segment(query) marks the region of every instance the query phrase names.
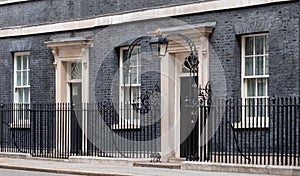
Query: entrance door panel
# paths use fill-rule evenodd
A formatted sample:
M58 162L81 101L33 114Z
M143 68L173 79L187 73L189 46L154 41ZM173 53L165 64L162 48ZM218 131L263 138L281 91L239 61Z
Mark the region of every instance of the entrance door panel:
M70 87L71 89L71 114L71 154L75 155L79 155L81 153L82 149L82 84L80 83L71 83Z
M195 80L198 78L194 77L181 77L181 85L180 108L180 143L181 141L180 148L180 157L189 158L189 160L197 160L198 156L199 136L199 125L198 121L199 113L199 109L196 104L193 105L192 101L198 99L197 88Z

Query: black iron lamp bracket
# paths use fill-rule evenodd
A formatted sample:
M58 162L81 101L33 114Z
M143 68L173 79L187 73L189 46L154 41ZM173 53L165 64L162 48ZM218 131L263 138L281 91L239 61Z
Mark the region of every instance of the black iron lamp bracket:
M131 63L130 59L133 51L136 46L143 40L148 40L152 38L149 36L142 36L140 37L139 37L132 42L131 43L128 48L128 52L125 58L125 60L128 62L125 62L123 66L123 70L125 75L128 75L130 71L130 67Z
M123 71L124 75L128 75L129 79L131 76L131 69L130 64L131 66L131 61L130 59L132 55L132 53L134 49L141 41L145 40L149 40L152 38L149 36L143 36L139 37L133 41L131 43L128 48L128 52L125 58L126 62L124 62L123 69ZM140 103L134 101L136 100L134 99L138 99L141 97L135 97L137 98L133 99L133 102L131 102L132 101L131 98L130 97L130 104L131 104L134 110L139 111L142 109L146 109L144 108L147 107L146 110L149 107L143 103L147 101L143 99L144 100ZM131 82L129 82L129 98L130 96L131 97ZM124 79L124 87L126 83L125 80L125 76ZM125 101L125 94L124 96L124 103Z
M189 47L190 53L190 54L185 60L184 65L188 68L190 69L191 73L192 73L196 74L198 71L198 67L199 63L198 54L196 46L192 40L186 36L182 34L178 33L171 33L167 35L166 38L173 36L177 36L185 40Z

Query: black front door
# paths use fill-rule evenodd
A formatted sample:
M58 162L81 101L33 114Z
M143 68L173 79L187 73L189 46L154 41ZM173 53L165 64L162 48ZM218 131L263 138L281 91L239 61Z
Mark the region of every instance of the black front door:
M193 100L197 100L198 98L197 91L197 87L195 82L195 78L197 77L181 77L181 91L180 106L181 110L180 117L180 143L181 141L180 150L180 157L182 157L186 158L190 160L197 160L198 156L199 136L199 124L198 120L199 114L199 110L197 107L197 103L193 102Z
M81 154L82 148L82 84L80 83L71 83L70 87L71 89L71 114L71 154L76 155L77 155Z

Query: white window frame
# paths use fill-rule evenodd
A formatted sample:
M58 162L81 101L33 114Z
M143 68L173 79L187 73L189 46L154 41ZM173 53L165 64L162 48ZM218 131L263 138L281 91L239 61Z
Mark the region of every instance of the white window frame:
M267 75L265 72L265 68L263 69L264 73L263 75L256 75L255 73L256 63L254 60L253 63L254 65L252 66L253 70L253 75L249 76L246 76L245 72L246 70L245 66L246 58L246 38L249 37L266 36L270 37L268 33L262 33L258 34L242 35L242 44L241 51L242 49L241 69L241 85L242 107L243 105L242 112L242 118L241 122L234 124L235 128L268 128L269 126L268 104L269 94L268 90L269 76L269 71ZM247 97L247 80L249 80L250 79L264 79L266 80L266 95L264 96L258 96L257 81L257 80L256 81L256 89L255 96L251 97ZM256 115L249 117L247 114L246 109L249 108L246 104L247 99L254 99L255 103L256 106L258 102L258 99L265 99L265 111L266 117L257 116L258 110L256 107L254 110L254 114ZM263 62L264 60L264 65L265 67L266 57L269 57L268 61L270 62L269 53L266 52L266 48L264 45L264 50L264 54L256 54L255 48L255 44L253 47L253 53L252 57L255 58L260 56L264 57ZM265 46L266 45L266 41L264 39L264 44Z
M30 108L30 59L30 52L17 52L15 53L14 54L14 99L13 116L13 120L11 125L11 128L30 128L30 113L28 112ZM17 72L23 72L23 71L27 72L27 85L17 85ZM19 90L23 90L21 89L29 89L28 98L28 102L24 103L24 102L19 103ZM25 55L29 56L29 57L27 61L27 69L23 70L23 56L27 56ZM17 59L20 55L22 58L21 70L17 70ZM23 73L21 73L21 84L23 84L23 77ZM25 119L26 113L28 117ZM20 115L23 116L20 120ZM23 101L24 99L24 93L23 95ZM24 110L25 107L25 112Z
M124 91L124 87L129 88L131 84L125 84L124 86L123 68L123 62L125 58L123 54L124 50L128 50L128 47L123 47L121 48L120 49L120 60L119 58L120 64L120 71L119 79L120 77L119 86L119 122L118 124L114 124L112 128L115 129L136 129L140 128L140 113L136 112L133 108L134 107L130 106L131 110L130 111L130 119L126 118L124 118L125 111L125 107L123 102L124 100L124 94L123 96ZM131 86L131 91L135 89L139 89L138 92L138 97L134 97L134 93L132 92L131 95L130 100L135 100L135 103L140 103L140 99L136 99L141 96L141 80L138 80L137 83L136 84L132 83ZM139 50L138 55L135 57L138 57L137 63L137 67L140 67L137 71L137 79L139 79L139 75L142 74L138 72L138 71L139 70L141 71L141 56L140 46L137 46L134 48ZM131 59L134 57L132 54ZM127 103L131 103L129 102L124 102Z

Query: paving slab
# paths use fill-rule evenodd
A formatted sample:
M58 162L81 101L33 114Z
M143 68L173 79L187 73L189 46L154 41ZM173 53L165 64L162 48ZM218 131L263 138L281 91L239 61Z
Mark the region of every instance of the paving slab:
M0 158L0 168L7 169L32 171L53 173L64 174L84 175L99 176L136 176L134 175L143 176L200 176L209 176L213 175L214 176L257 176L259 175L251 174L228 173L216 172L206 172L200 171L182 170L174 169L154 168L126 166L110 165L104 165L88 163L74 163L67 161L59 161L28 159L4 158Z

